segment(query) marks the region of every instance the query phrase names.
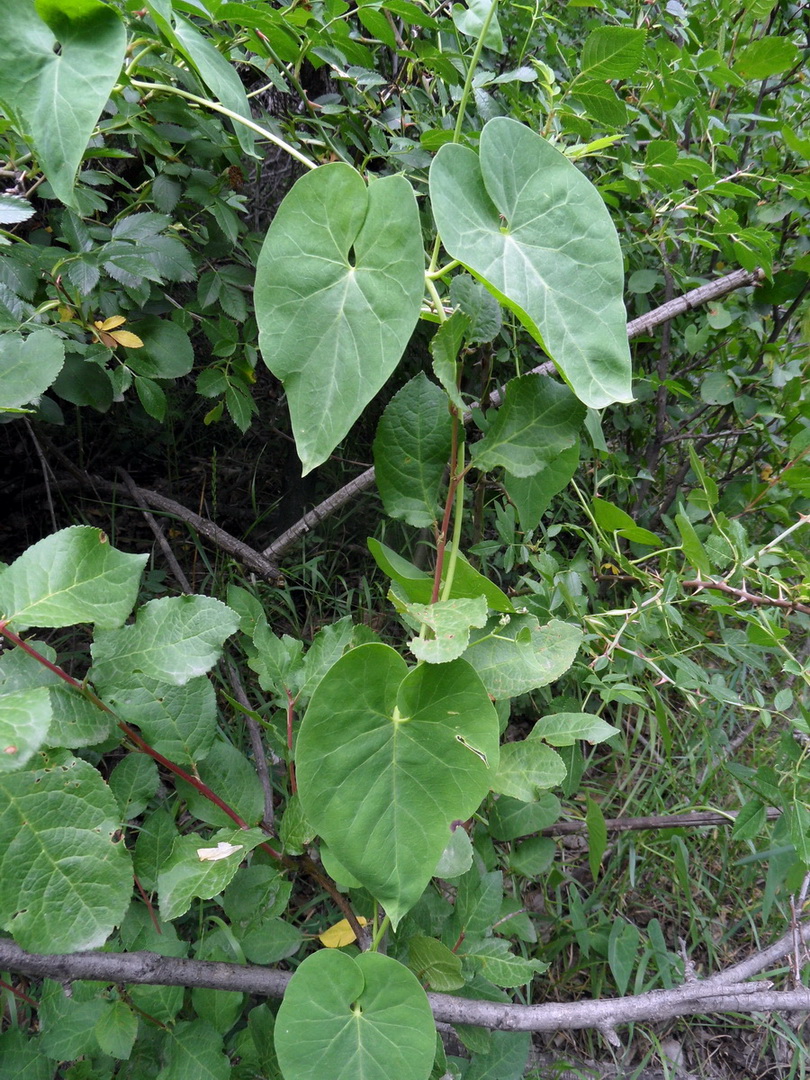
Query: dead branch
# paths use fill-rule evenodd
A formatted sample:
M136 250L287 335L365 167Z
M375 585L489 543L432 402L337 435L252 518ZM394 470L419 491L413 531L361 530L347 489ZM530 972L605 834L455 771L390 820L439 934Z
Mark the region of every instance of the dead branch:
M666 815L651 815L643 817L606 819L604 824L609 832L634 831L648 829L659 829L729 825L734 825L738 811L695 811L680 814ZM538 831L538 835L555 836L583 833L587 832L587 825L585 821L575 820L556 823ZM782 810L772 807L767 809L766 816L770 821L781 816Z
M793 953L797 943L810 941L810 921L792 929L772 945L756 953L744 961L702 980L691 980L672 990L657 990L630 997L532 1005L493 1003L434 993L427 994L436 1022L461 1023L501 1030L549 1032L593 1028L612 1038L618 1025L641 1021L654 1022L690 1014L790 1012L810 1010L810 989L775 990L769 981L746 981ZM292 974L259 966L166 957L149 952L117 953L87 952L63 955L30 954L8 939L0 939L0 971L66 982L85 980L104 982L211 988L255 994L273 998L282 997Z

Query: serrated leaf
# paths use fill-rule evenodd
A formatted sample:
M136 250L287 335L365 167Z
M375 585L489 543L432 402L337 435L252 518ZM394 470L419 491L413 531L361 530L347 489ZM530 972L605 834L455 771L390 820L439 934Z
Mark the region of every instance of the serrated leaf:
M261 352L266 364L285 385L298 452L306 474L325 460L396 367L419 316L424 286L424 257L418 211L412 188L402 175L384 177L367 186L355 170L340 162L326 165L299 179L282 203L266 235L257 266L255 302Z
M136 598L142 570L148 556L124 553L112 548L102 530L83 526L73 526L51 535L31 547L0 574L0 614L18 632L31 627L62 627L82 623L93 623L99 629L119 628L130 613Z
M487 620L487 597L481 596L476 598L447 600L428 605L413 604L407 607L407 613L432 629L434 637L413 637L409 643L410 650L419 660L440 664L459 658L467 648L471 627L482 628Z
M471 631L471 643L463 657L473 665L494 700L510 698L548 684L559 678L572 664L582 640L582 632L572 625L554 619L542 628L534 615L513 615L506 621L493 616L482 631Z
M584 45L581 58L581 74L593 80L624 79L632 77L641 65L646 34L645 30L616 26L599 26L589 34Z
M480 38L486 21L493 7L493 0L467 0L465 8L457 3L453 5L451 14L454 24L461 33L476 40ZM484 39L484 47L502 54L506 50L496 12L490 19Z
M733 68L734 72L747 79L763 79L789 70L802 60L801 52L795 43L788 37L768 35L743 46L738 52Z
M561 783L565 778L567 770L561 757L551 748L536 740L524 740L519 742L506 743L501 747L500 762L497 773L492 781L492 791L526 802L530 802Z
M452 431L446 393L420 373L397 393L386 408L378 426L373 448L376 481L387 515L417 527L429 527L440 515L439 490L451 451Z
M496 840L511 840L537 832L553 824L559 819L561 812L560 800L554 795L548 792L535 801L525 802L504 796L495 800L489 816L490 835Z
M27 199L17 196L5 194L0 194L0 224L9 225L15 225L27 220L36 213L35 209Z
M491 1047L485 1052L476 1054L465 1073L464 1080L520 1080L526 1073L527 1063L531 1049L531 1033L494 1031L491 1037Z
M484 977L496 985L509 988L523 985L531 981L536 974L546 971L549 965L545 962L516 956L511 950L509 942L499 938L486 938L482 940L465 943L463 950L465 956L471 960Z
M542 376L530 374L511 380L507 386L503 403L490 424L483 439L473 445L472 460L479 469L486 471L500 466L513 476L526 477L536 474L548 462L573 445L585 416L585 408L566 387Z
M119 806L123 821L129 821L140 816L146 808L157 790L160 781L156 761L144 753L130 753L120 760L112 771L108 783Z
M104 694L104 701L111 706L122 720L138 727L154 750L177 763L196 764L205 758L213 743L217 732L216 700L213 688L207 677L201 676L190 680L181 687L142 677L136 685L120 689L114 687Z
M528 128L506 117L496 117L486 124L480 137L480 156L469 148L452 143L441 147L430 169L430 187L433 211L445 248L517 315L531 333L544 346L575 393L586 404L596 409L616 401L631 402L630 362L623 297L622 257L616 232L601 197L582 173L558 151Z
M71 0L70 5L57 0L17 0L0 6L0 103L24 135L32 140L36 156L57 198L68 205L77 206L73 190L77 170L94 128L122 67L126 46L126 31L117 10L97 0Z
M103 1054L122 1060L129 1060L138 1030L138 1018L126 1002L119 1000L106 1003L106 1007L94 1026L93 1032Z
M176 838L169 858L159 872L157 882L161 914L164 919L171 920L185 914L194 898L210 899L224 889L233 878L247 854L265 840L265 835L259 829L243 830L231 828L220 830L206 840L206 846L215 846L222 842L231 845L234 850L226 859L204 860L198 855L201 844L199 835L180 836Z
M238 629L238 617L227 606L214 598L201 596L161 597L149 602L138 610L135 624L113 630L97 632L92 649L93 665L91 676L96 685L105 691L140 687L142 677L181 686L192 678L206 673L218 659L223 642ZM0 578L0 596L2 592L2 578Z
M424 665L411 671L392 648L379 644L360 645L340 659L320 681L303 720L296 747L296 769L300 799L307 818L341 862L383 904L394 926L419 898L446 845L452 820L464 820L475 810L488 789L492 771L498 764L498 718L478 677L462 659L440 666Z
M262 788L254 766L238 749L229 742L217 741L197 767L196 771L200 779L217 794L250 825L257 824L263 816L264 802ZM175 781L176 792L186 802L189 812L200 820L215 826L232 827L232 819L214 803L195 788L179 778Z
M569 746L580 740L595 744L606 740L620 733L619 729L614 727L595 715L587 713L556 713L543 717L537 721L528 737L532 739L539 738L556 747Z
M0 924L23 948L35 952L66 952L100 947L124 915L131 899L132 865L120 832L120 813L114 797L95 768L74 758L64 765L0 776Z
M46 740L52 718L51 703L48 688L42 687L5 691L0 683L0 773L14 771L26 764Z
M362 1076L364 1080L428 1080L434 1059L435 1027L426 996L413 974L389 956L367 952L354 958L334 950L313 953L299 966L288 985L274 1025L276 1050L285 1080L319 1080Z
M223 1048L223 1038L206 1020L197 1019L193 1021L182 1021L169 1027L163 1049L165 1065L160 1074L160 1080L227 1080L231 1075L231 1063Z
M501 329L502 319L501 308L497 301L487 289L468 275L460 274L453 277L450 286L450 299L452 306L460 308L460 313L466 316L470 325L464 334L470 343L488 343L496 338Z
M37 330L25 337L18 333L0 333L0 410L15 409L34 401L55 381L64 363L65 354L63 342L55 333L45 329Z
M139 375L154 379L179 378L189 373L192 369L194 361L194 351L187 333L175 323L169 320L151 316L132 324L142 342L142 348L127 351L127 364Z

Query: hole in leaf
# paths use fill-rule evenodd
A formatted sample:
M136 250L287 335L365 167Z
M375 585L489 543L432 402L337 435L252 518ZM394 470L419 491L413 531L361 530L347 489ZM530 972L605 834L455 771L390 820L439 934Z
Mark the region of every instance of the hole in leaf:
M52 48L53 52L57 55L61 55L62 49L61 42L55 41Z
M347 255L347 260L349 265L352 269L356 268L356 252L354 247L352 244Z

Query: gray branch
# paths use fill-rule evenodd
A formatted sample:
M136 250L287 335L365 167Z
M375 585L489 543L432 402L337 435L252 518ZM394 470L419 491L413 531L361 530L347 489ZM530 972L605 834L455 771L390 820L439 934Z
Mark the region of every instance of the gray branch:
M436 1022L471 1024L497 1030L549 1032L591 1028L610 1034L619 1025L641 1021L658 1021L688 1014L789 1012L810 1010L810 989L803 987L791 990L774 990L770 981L744 982L792 954L798 945L810 941L810 922L796 926L774 944L734 966L702 980L691 980L672 990L657 990L629 997L527 1006L466 999L438 993L427 994ZM30 954L9 939L0 939L0 970L65 982L84 980L104 982L211 988L282 998L292 974L258 966L167 957L150 952L116 953L88 952L63 955Z

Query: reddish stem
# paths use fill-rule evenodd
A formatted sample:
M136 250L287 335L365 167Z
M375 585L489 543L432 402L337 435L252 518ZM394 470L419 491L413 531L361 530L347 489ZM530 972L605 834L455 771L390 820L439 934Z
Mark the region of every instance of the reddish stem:
M287 744L289 755L289 759L288 769L291 795L297 793L297 786L293 754L293 730L295 701L289 689L285 687L285 691L287 698L286 720L287 736Z
M443 566L448 533L457 489L461 477L456 475L458 460L458 414L454 408L452 416L452 436L450 466L450 479L442 524L437 539L437 552L431 603L437 603L440 594Z
M35 1009L39 1009L39 1003L18 989L1 979L0 980L0 988L7 990L13 994L16 997L30 1005Z
M152 748L136 731L123 721L91 690L85 685L80 683L61 668L51 662L7 627L6 622L0 621L0 633L15 645L21 648L44 666L77 690L97 707L114 718L119 728L132 743L166 769L192 786L202 795L219 808L242 829L249 829L248 824L206 784ZM273 858L280 859L281 855L265 842L259 845Z

